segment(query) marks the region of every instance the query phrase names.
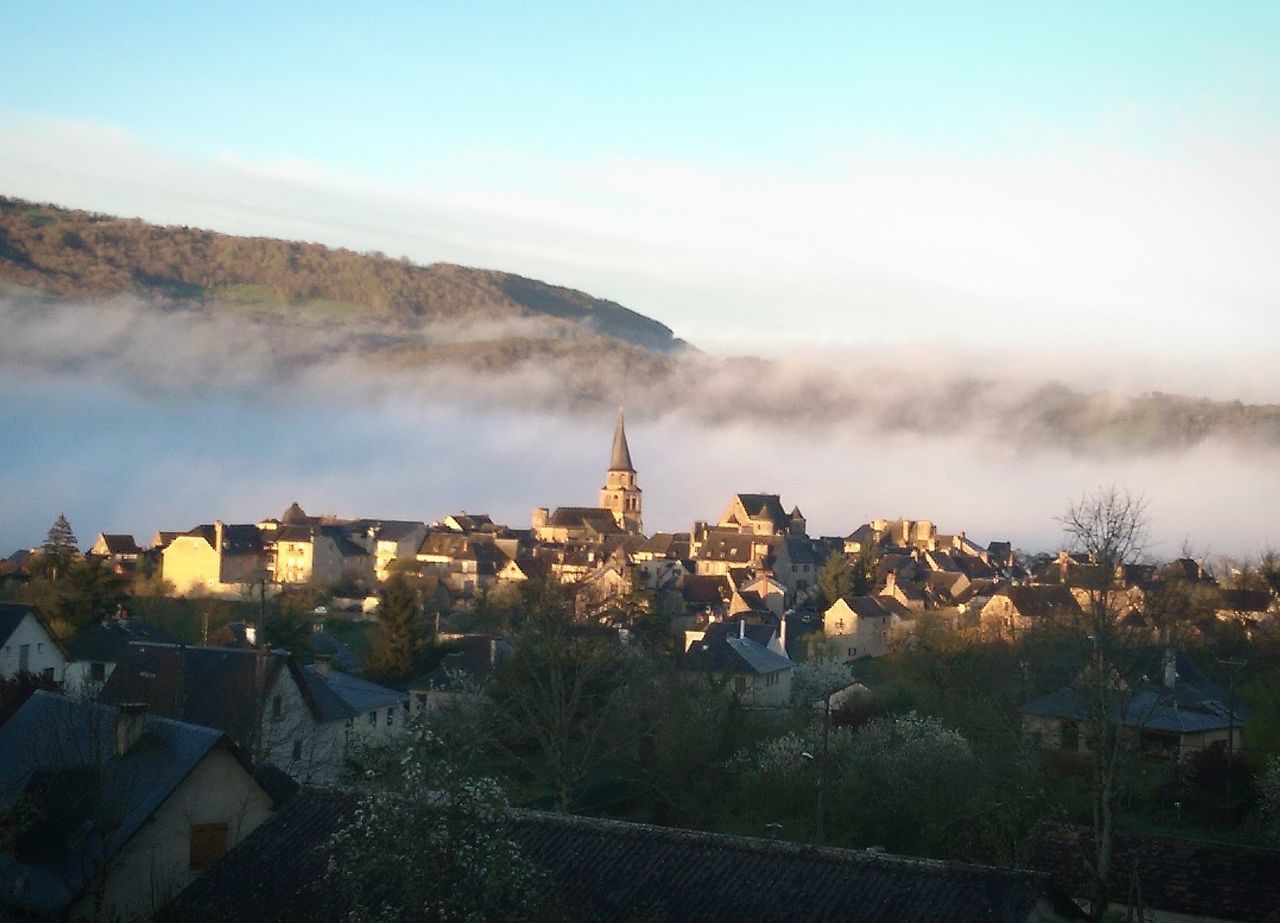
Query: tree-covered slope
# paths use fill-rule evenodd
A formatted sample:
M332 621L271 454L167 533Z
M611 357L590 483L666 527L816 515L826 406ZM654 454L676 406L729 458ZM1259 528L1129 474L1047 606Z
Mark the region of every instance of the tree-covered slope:
M261 312L287 311L324 319L367 318L414 327L441 322L476 322L548 317L656 352L671 352L684 346L665 325L616 304L581 292L510 274L440 263L429 266L310 243L233 236L189 227L157 226L138 219L123 219L0 197L0 281L65 297L93 299L129 294L152 300L180 301Z

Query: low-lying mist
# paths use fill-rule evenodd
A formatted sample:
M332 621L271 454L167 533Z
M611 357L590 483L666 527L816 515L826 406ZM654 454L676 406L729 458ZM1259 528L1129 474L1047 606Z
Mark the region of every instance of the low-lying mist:
M659 359L603 348L587 335L536 320L410 329L296 316L239 314L121 300L87 305L0 298L0 429L0 551L38 543L57 513L66 511L85 546L98 530L134 532L141 541L159 529L183 529L214 518L245 521L278 514L295 498L310 512L431 519L456 510L483 511L521 527L533 506L594 504L607 460L613 413L624 402L650 530L687 529L693 519L716 519L733 491L771 491L803 509L815 534L846 533L873 516L920 516L983 541L1011 539L1029 550L1056 547L1061 538L1054 517L1071 499L1102 484L1124 485L1150 499L1155 557L1175 556L1186 542L1196 551L1254 555L1277 539L1269 516L1280 481L1280 408L1232 401L1232 381L1252 401L1277 399L1240 370L1159 364L1130 356L991 353L964 356L932 344L805 353L768 361L696 355Z

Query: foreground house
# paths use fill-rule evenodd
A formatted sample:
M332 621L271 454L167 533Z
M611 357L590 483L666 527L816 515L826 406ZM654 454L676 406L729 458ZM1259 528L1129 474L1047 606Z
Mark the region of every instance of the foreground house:
M0 814L13 837L11 847L0 853L0 919L97 920L145 919L266 820L274 802L258 784L242 751L219 731L38 690L0 730Z
M52 631L32 606L18 603L0 603L0 678L9 678L24 672L62 682L67 661L66 652Z
M547 871L547 885L560 901L566 919L596 923L633 920L648 923L850 921L864 923L1044 923L1082 919L1079 909L1046 877L1033 873L892 856L877 852L836 849L541 812L512 811L509 832L526 856ZM352 818L359 802L348 793L305 791L163 911L158 920L176 923L204 914L212 918L323 922L347 919L351 909L327 872L332 834Z

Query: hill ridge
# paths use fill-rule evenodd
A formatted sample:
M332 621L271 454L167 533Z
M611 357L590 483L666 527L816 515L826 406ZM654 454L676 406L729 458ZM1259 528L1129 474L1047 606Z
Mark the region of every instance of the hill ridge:
M265 311L292 310L324 320L365 317L408 327L444 322L547 318L663 355L691 348L662 323L616 303L574 289L507 272L440 262L423 265L373 252L260 236L240 236L180 225L165 225L0 196L0 281L62 297L95 300L129 293L151 301L173 301Z

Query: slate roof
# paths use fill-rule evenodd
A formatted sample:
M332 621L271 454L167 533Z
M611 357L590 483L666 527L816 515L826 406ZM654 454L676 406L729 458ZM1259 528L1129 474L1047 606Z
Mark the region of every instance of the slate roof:
M261 553L263 549L261 533L255 524L223 524L223 553L230 555ZM185 535L203 538L211 547L215 547L216 528L214 524L201 524L188 531Z
M83 629L66 642L68 659L74 661L118 662L127 652L129 644L134 641L168 644L176 644L180 641L138 618L124 619L108 619Z
M611 451L609 470L635 472L625 433L625 428L623 414L620 409L616 422Z
M1254 923L1280 923L1280 851L1175 837L1117 833L1114 842L1113 869L1108 881L1108 897L1119 904L1129 902L1135 869L1146 909L1198 917ZM1028 865L1049 875L1070 893L1084 893L1087 877L1082 856L1092 854L1092 832L1071 828L1057 828L1046 833L1034 846Z
M668 533L658 532L649 538L639 547L638 551L648 553L660 558L665 557L680 559L688 557L690 544L690 533Z
M12 853L0 854L0 891L11 904L40 914L59 915L75 900L93 867L81 850L68 849L68 839L95 824L102 833L85 841L113 856L155 812L212 749L226 745L244 763L243 758L220 731L147 715L140 739L121 756L115 757L117 709L38 690L0 730L0 811L6 811L24 794L44 804L47 815L38 831L40 843L30 845L32 860L19 864ZM67 798L68 791L49 788L73 776L82 798ZM27 872L30 876L21 897L14 898L16 876ZM110 828L100 826L110 817Z
M612 534L621 532L612 512L602 508L576 507L557 507L549 517L548 525L556 527L583 528L603 534Z
M138 546L133 536L129 534L117 534L99 533L108 554L116 555L121 554L132 554L137 555L142 553L142 549Z
M688 604L714 604L728 602L733 592L733 587L728 577L724 575L708 575L686 574L681 591L683 597Z
M248 741L257 721L258 711L255 697L258 650L240 648L179 646L130 643L125 656L108 679L100 695L100 701L108 703L145 702L150 713L225 731L241 743ZM270 690L283 672L292 671L299 686L303 686L296 663L285 652L269 652L264 655L262 690Z
M1006 595L1021 615L1027 617L1044 617L1066 612L1079 612L1079 607L1074 597L1066 586L1059 584L1011 585L1001 590L998 595Z
M1009 923L1013 921L1083 919L1078 909L1046 877L1030 872L904 858L878 853L836 849L541 812L511 811L509 832L528 858L545 869L567 919L592 923L640 918L654 923L852 921L860 923ZM224 918L327 922L346 918L350 909L325 874L331 835L351 818L359 802L351 793L304 790L160 913L157 923L177 923L199 912L212 912Z
M4 644L16 629L26 615L30 614L40 626L51 641L66 658L66 649L64 644L56 635L34 607L24 603L0 603L0 644Z
M404 693L337 670L329 670L327 677L317 665L306 665L301 669L306 686L313 698L320 720L327 722L352 718L375 709L388 707L407 701L409 697Z
M767 645L777 631L771 625L745 624L744 637L739 637L741 621L715 623L709 626L702 640L694 643L684 657L682 667L685 671L760 675L793 668L793 662L770 650Z
M1123 705L1124 711L1112 716L1125 726L1180 735L1228 728L1232 724L1239 726L1250 716L1251 711L1236 698L1233 717L1231 700L1227 693L1206 677L1189 657L1178 651L1175 662L1176 681L1172 689L1163 684L1163 652L1154 647L1140 652L1127 673L1130 677L1132 691ZM1063 688L1027 702L1019 711L1029 715L1079 720L1089 716L1086 694L1071 684Z
M31 605L16 603L0 603L0 644L4 644L28 614L38 618L35 610Z
M496 662L513 650L509 641L484 635L467 635L457 642L455 649L448 651L438 666L404 683L405 689L416 690L427 689L446 690L452 688L456 677L460 677L465 680L482 681L492 674Z
M736 494L749 518L756 520L767 520L774 524L775 528L780 527L790 521L790 517L785 511L781 504L779 495L767 494L741 494Z

